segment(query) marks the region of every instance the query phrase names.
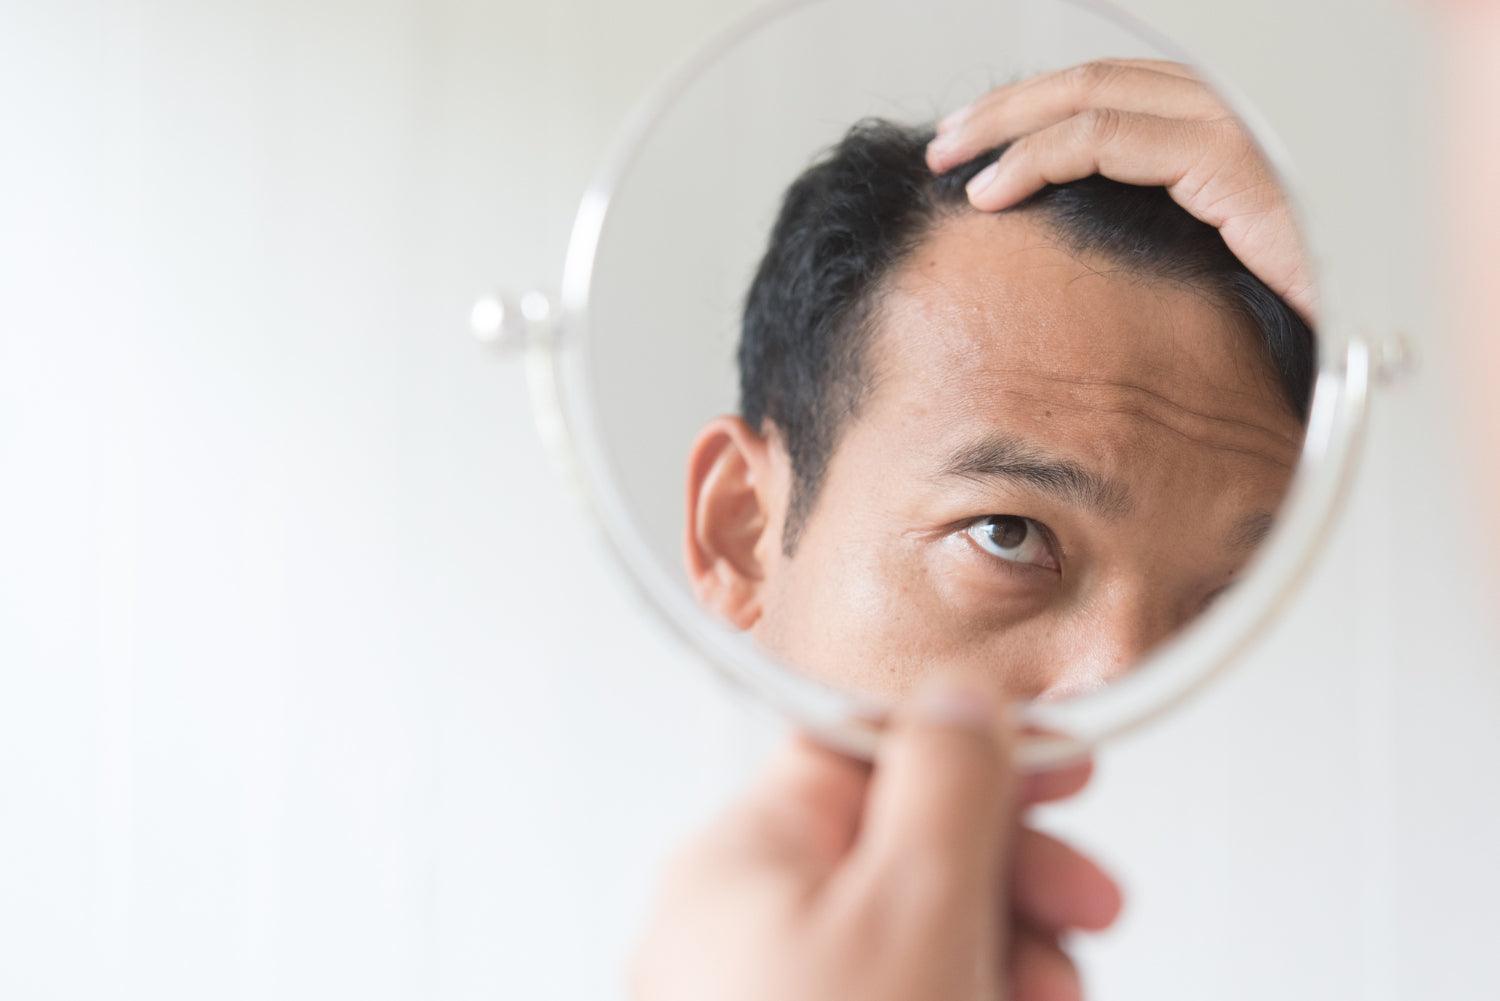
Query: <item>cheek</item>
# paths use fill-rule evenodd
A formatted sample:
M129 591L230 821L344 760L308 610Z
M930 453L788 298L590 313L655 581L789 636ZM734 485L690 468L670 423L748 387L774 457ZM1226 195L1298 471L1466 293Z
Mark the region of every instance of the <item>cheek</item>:
M1052 616L1039 588L1020 584L941 548L943 544L897 537L882 548L869 543L810 546L777 568L756 637L768 651L823 682L877 696L898 697L912 690L926 674L953 670L993 678L1007 690L1030 687L1029 673L1039 660L1049 660L1040 649L1056 631L1046 624Z
M810 676L834 685L877 695L896 695L910 684L913 665L932 660L935 638L946 632L941 608L933 606L930 586L924 581L921 568L911 562L904 540L888 538L883 546L868 531L849 538L805 537L794 558L782 560L767 576L764 613L754 632L762 647Z
M955 533L928 546L926 583L934 602L957 629L974 642L982 642L984 637L1011 630L1026 622L1045 615L1059 600L1060 580L1054 571L1034 566L1006 564L997 557L981 552L959 532Z

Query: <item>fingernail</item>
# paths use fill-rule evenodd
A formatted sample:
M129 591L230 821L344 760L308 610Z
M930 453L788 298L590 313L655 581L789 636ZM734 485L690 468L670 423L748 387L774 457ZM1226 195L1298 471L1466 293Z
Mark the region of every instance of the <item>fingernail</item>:
M917 691L913 707L921 717L933 723L963 727L988 732L996 729L998 710L994 696L975 680L949 677L938 677L929 680Z
M985 168L973 177L966 186L966 192L971 199L980 194L993 183L999 172L999 162L996 161Z
M957 145L958 136L954 134L939 134L928 144L927 151L929 155L939 157L952 151Z

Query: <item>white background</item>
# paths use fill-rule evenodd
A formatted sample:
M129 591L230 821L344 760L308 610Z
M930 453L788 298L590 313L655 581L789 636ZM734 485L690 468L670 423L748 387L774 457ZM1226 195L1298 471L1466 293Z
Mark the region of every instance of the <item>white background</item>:
M620 971L663 853L739 786L778 728L733 701L624 594L569 508L531 426L521 370L484 353L464 328L476 290L556 283L572 206L626 108L663 69L745 4L691 2L5 3L0 8L0 853L0 998L605 998L619 995ZM1343 240L1334 268L1372 326L1412 330L1425 356L1420 378L1382 398L1353 503L1302 600L1242 666L1203 700L1103 755L1096 789L1044 819L1108 859L1129 887L1129 911L1117 930L1083 950L1095 998L1494 998L1500 830L1492 767L1500 758L1500 661L1456 424L1455 374L1434 293L1432 55L1415 13L1388 0L1265 0L1257 5L1145 0L1133 5L1246 90L1286 138L1320 225Z

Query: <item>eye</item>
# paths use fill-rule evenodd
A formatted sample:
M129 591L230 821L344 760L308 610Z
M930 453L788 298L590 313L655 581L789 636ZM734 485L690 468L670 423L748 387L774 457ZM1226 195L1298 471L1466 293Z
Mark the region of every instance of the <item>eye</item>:
M1055 571L1060 569L1048 532L1040 523L1024 517L1009 515L991 515L974 522L965 529L970 538L982 549L992 555L1008 562L1037 566Z

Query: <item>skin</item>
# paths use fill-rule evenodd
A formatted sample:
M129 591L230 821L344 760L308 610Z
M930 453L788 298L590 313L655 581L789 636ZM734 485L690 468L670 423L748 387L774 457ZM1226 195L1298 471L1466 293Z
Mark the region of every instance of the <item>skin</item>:
M1106 875L1080 854L1027 826L1027 805L1076 793L1088 777L1088 766L1017 780L990 675L968 662L959 675L935 674L899 706L872 768L799 739L751 791L680 855L638 956L634 995L640 1001L735 997L822 1001L856 997L887 1001L1078 1001L1084 991L1059 935L1110 925L1120 907L1119 891ZM971 205L983 212L1002 212L1048 181L1099 172L1121 182L1164 185L1189 212L1218 228L1244 265L1311 319L1317 309L1291 212L1255 146L1184 66L1113 60L1000 88L946 119L927 158L935 171L1018 135L1004 171L970 188ZM1053 303L1052 346L1029 357L1008 397L987 384L973 407L949 405L950 417L1012 419L1024 394L1043 397L1026 430L1037 435L1061 427L1054 444L1149 493L1201 486L1125 433L1151 412L1196 433L1174 437L1204 476L1280 452L1272 409L1242 426L1189 418L1188 409L1224 416L1250 401L1260 383L1254 367L1236 363L1235 338L1192 337L1202 300L1093 267ZM689 472L688 568L701 601L777 645L806 645L833 669L867 671L795 621L793 591L777 545L790 473L772 427L764 436L727 417L706 428L693 449ZM1100 672L1184 609L1219 574L1230 576L1225 528L1272 502L1274 490L1231 486L1206 507L1156 521L1134 493L1130 510L1155 533L1130 545L1117 526L1082 522L1087 564L1042 605L1063 619L1104 622L1105 651L1085 644ZM892 399L906 386L909 420L933 420L944 406L943 384L918 393L915 351L944 349L968 361L948 371L973 378L975 349L993 366L993 325L1042 305L981 282L967 310L920 308L936 287L931 253L914 255L877 395ZM1146 328L1154 368L1125 365L1120 354L1079 350L1074 295L1152 306L1162 321ZM1011 604L1020 582L966 567L943 579L921 557L963 548L919 533L876 547L915 573L907 581L940 609L976 577ZM1015 272L1056 291L1067 264L1039 233L1017 233ZM1233 391L1201 400L1163 399L1120 388L1177 369ZM1055 381L1055 348L1067 345L1104 379L1089 388ZM1172 581L1168 599L1143 601L1139 585L1118 575L1131 560ZM842 550L825 542L819 552L843 568L874 560L868 528ZM896 524L904 506L863 497L843 510L878 524ZM1015 486L965 482L976 511L1008 498ZM978 625L941 652L1005 647ZM868 622L887 598L865 595L846 606ZM884 659L870 674L875 684L910 684ZM915 604L898 593L893 614L912 630ZM1129 309L1107 314L1134 332L1147 313ZM925 338L912 333L923 320L943 321ZM974 229L956 226L948 241L957 247ZM1110 395L1133 402L1129 411L1108 407ZM1048 668L1020 672L1034 686ZM982 600L978 620L998 621ZM1239 435L1265 440L1241 449Z
M704 474L688 543L702 598L773 652L824 680L876 694L901 696L933 669L982 678L1010 697L1060 697L1106 684L1204 609L1240 572L1277 511L1300 447L1302 428L1279 392L1249 324L1195 289L1120 271L1101 259L1069 252L1037 213L970 213L942 222L886 285L871 360L872 389L844 430L791 557L781 543L791 467L780 441L723 418L698 439L714 461L693 467ZM1020 546L985 548L986 518L1026 519Z
M679 855L665 880L657 915L634 965L634 996L653 1001L826 1001L856 997L866 1001L1062 1001L1077 997L1077 973L1055 939L1064 930L1104 928L1119 913L1119 892L1097 867L1053 838L1014 824L1019 806L1072 795L1089 777L1086 765L1021 783L1009 763L1011 741L989 692L938 679L895 717L875 769L801 740L788 749L745 797Z
M1123 183L1163 187L1188 213L1219 230L1228 247L1248 269L1315 325L1316 288L1292 210L1274 170L1234 114L1189 68L1164 60L1099 60L998 88L942 120L926 158L931 169L940 173L995 145L1014 142L995 166L972 179L967 190L973 207L990 213L1011 207L1049 183L1062 183L1098 174Z
M937 173L1003 142L1013 143L1002 158L968 185L973 214L941 224L885 290L872 391L843 432L792 558L781 545L792 472L774 427L752 429L722 417L699 435L690 460L686 564L699 600L787 661L824 680L874 694L899 695L934 668L983 674L1010 696L1061 697L1106 684L1204 608L1241 570L1283 496L1302 430L1278 396L1247 327L1194 290L1121 272L1104 260L1069 253L1031 213L996 214L1044 186L1098 173L1126 183L1162 185L1189 213L1215 226L1247 267L1311 319L1316 306L1291 211L1268 164L1220 100L1184 67L1162 61L1095 62L997 89L944 120L927 156ZM996 472L951 475L954 458L986 441L1094 486L1066 497ZM1034 540L1015 561L976 549L971 527L988 515L1014 531L1020 517Z

